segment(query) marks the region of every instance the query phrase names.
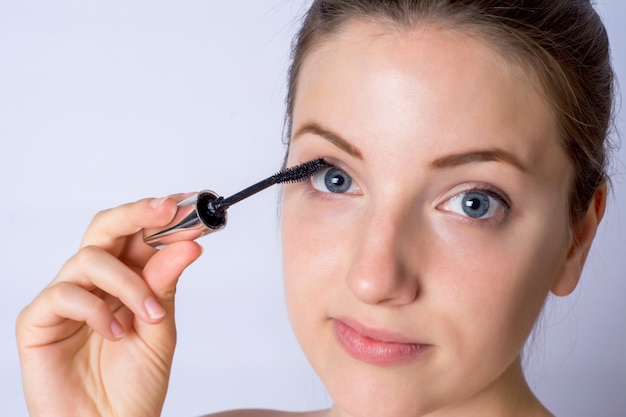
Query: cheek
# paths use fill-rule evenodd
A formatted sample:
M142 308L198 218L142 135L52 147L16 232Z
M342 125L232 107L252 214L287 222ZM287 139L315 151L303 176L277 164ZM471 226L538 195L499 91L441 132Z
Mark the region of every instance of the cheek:
M285 284L288 288L308 286L313 284L312 274L320 275L320 270L329 269L337 255L333 247L335 247L333 240L334 235L321 224L312 225L310 221L306 221L297 211L285 204L283 209L282 228L283 261Z
M494 344L493 348L514 355L527 338L544 303L552 283L559 273L565 259L567 244L567 231L565 227L557 227L538 220L527 221L500 231L485 231L477 230L459 235L457 227L440 227L441 245L436 251L448 254L438 260L440 284L436 289L436 298L447 300L445 315L458 324L453 326L452 338L460 342L478 338Z
M292 184L285 187L282 204L281 230L282 236L284 291L288 314L295 333L306 354L309 347L317 344L312 333L319 332L338 305L344 305L347 296L346 277L351 265L357 245L360 218L358 206L350 199L334 201L319 201L308 195L308 189L300 184Z
M325 222L312 222L310 216L305 213L308 209L297 204L299 199L292 195L300 192L285 192L282 212L281 225L283 256L283 268L285 295L290 316L293 320L302 316L301 311L306 311L325 300L321 296L328 287L334 283L331 277L335 275L338 260L342 257L338 250L341 246L337 240L337 234L333 232L332 227Z
M354 241L356 216L353 208L339 204L340 208L329 211L324 209L325 202L316 202L306 196L307 192L297 185L293 185L285 189L282 207L281 229L282 237L284 275L286 286L321 288L333 284L336 280L348 266L349 253L354 247Z
M316 370L320 371L320 358L325 356L321 351L332 344L327 332L323 331L325 327L329 310L337 301L337 287L342 284L336 278L341 272L340 261L343 257L340 248L345 246L338 243L338 234L333 231L333 227L325 222L311 222L305 208L301 207L297 198L291 199L290 193L285 193L281 221L284 290L287 309L291 326L305 355Z

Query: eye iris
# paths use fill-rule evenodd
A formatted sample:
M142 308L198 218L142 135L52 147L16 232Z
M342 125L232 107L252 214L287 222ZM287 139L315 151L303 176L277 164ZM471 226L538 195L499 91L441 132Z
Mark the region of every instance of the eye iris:
M475 192L469 192L464 195L462 201L462 205L464 213L473 218L478 218L484 216L489 210L490 203L489 201L489 197L484 194Z
M335 168L330 168L326 173L324 179L325 185L327 189L331 192L336 193L343 193L349 190L351 186L352 180L346 173L339 169Z

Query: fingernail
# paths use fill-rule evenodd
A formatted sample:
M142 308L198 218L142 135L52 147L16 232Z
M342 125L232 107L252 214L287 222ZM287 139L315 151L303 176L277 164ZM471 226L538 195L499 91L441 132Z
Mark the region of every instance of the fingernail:
M154 297L150 297L146 299L144 304L149 317L152 319L159 319L165 316L165 311L163 308Z
M162 198L156 198L152 199L149 203L149 206L152 208L157 208L168 198L166 197Z
M114 320L111 324L110 328L113 335L116 339L120 339L124 337L124 330L120 323Z

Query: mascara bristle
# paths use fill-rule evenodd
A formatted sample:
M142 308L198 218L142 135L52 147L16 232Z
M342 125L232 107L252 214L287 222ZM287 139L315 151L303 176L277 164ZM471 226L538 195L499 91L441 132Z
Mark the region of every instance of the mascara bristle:
M288 169L286 169L247 188L227 198L220 197L210 202L204 209L212 216L218 215L223 212L232 205L244 199L277 183L298 182L311 176L324 167L330 165L321 158L319 158Z
M324 167L328 166L328 164L322 157L284 170L274 175L273 180L277 183L292 183L301 181L311 176Z

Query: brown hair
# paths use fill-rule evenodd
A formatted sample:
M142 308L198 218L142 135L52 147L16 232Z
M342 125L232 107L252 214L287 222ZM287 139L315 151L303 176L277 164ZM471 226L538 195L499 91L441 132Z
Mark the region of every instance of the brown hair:
M614 89L613 72L611 68L608 39L604 25L589 0L338 0L314 0L304 17L302 26L295 39L292 48L292 62L289 70L286 119L287 139L291 136L293 108L299 71L304 60L315 46L337 32L350 20L367 19L394 24L400 28L413 28L420 24L431 24L461 31L465 30L484 39L506 58L528 69L541 85L545 96L555 111L563 147L570 159L575 173L570 193L570 221L573 226L584 217L595 191L607 180L608 148L607 134L612 120Z

